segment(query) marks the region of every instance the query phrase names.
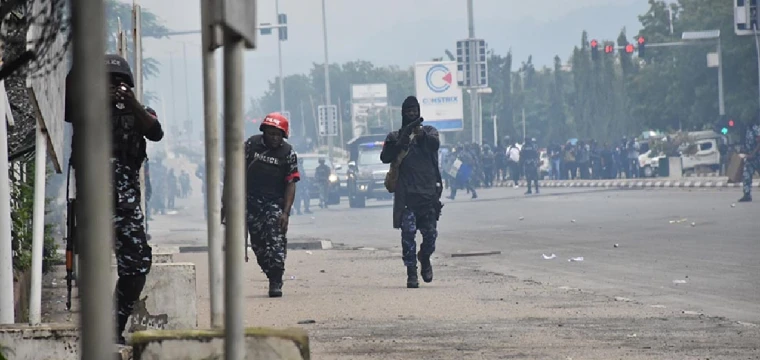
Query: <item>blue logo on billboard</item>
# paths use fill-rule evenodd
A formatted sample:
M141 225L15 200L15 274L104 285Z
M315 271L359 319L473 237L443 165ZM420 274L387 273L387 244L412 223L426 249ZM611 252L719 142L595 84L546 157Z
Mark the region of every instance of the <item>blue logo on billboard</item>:
M426 75L426 83L430 90L437 93L441 93L447 91L451 87L452 79L452 74L446 66L438 64L431 67L428 71Z

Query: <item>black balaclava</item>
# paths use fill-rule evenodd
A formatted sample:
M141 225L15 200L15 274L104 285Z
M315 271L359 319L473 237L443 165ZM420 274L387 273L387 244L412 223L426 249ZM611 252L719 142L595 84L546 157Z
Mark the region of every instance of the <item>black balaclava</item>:
M408 96L404 101L402 105L402 127L406 126L419 118L419 114L420 106L416 97L412 96ZM406 111L410 109L417 109L417 116L413 118L408 116Z

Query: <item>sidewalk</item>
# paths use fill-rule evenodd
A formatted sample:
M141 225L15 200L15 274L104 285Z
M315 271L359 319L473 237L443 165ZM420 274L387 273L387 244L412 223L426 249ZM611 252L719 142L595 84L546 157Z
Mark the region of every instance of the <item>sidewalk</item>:
M406 289L404 268L398 253L370 249L355 250L289 251L283 299L267 298L267 282L253 258L245 266L246 326L304 327L309 333L313 358L322 360L405 359L466 360L485 359L706 359L756 359L760 342L760 327L678 310L644 304L629 299L600 296L583 290L552 286L505 275L480 271L477 267L483 258L452 258L439 253L434 259L435 281L418 289ZM197 269L199 327L209 326L209 301L206 254L177 254L174 260L194 262Z

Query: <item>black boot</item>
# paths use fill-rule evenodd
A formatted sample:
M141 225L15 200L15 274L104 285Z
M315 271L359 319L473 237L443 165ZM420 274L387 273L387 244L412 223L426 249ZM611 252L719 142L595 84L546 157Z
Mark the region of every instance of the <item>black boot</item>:
M419 286L417 271L417 267L415 266L411 266L407 267L407 288L418 288Z
M418 259L421 265L421 276L424 282L428 283L432 282L433 278L433 271L431 262L429 257L423 257L418 254Z
M273 272L269 275L269 297L273 298L277 298L282 297L282 289L283 285L282 276L283 272Z
M751 195L747 194L743 194L745 195L740 199L739 198L738 202L751 202L752 200L752 199Z

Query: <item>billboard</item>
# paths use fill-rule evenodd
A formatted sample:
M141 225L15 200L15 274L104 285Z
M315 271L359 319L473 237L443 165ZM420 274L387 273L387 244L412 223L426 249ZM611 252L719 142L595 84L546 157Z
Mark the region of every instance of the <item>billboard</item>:
M434 126L441 132L461 131L463 127L463 101L462 90L458 87L457 71L457 63L453 61L446 62L423 62L415 64L415 83L416 93L421 109L421 115L425 120L425 124Z
M381 110L387 108L388 104L387 93L387 84L354 84L351 89L352 130L353 137L355 137L369 134L370 122L371 117L376 117L376 113Z

